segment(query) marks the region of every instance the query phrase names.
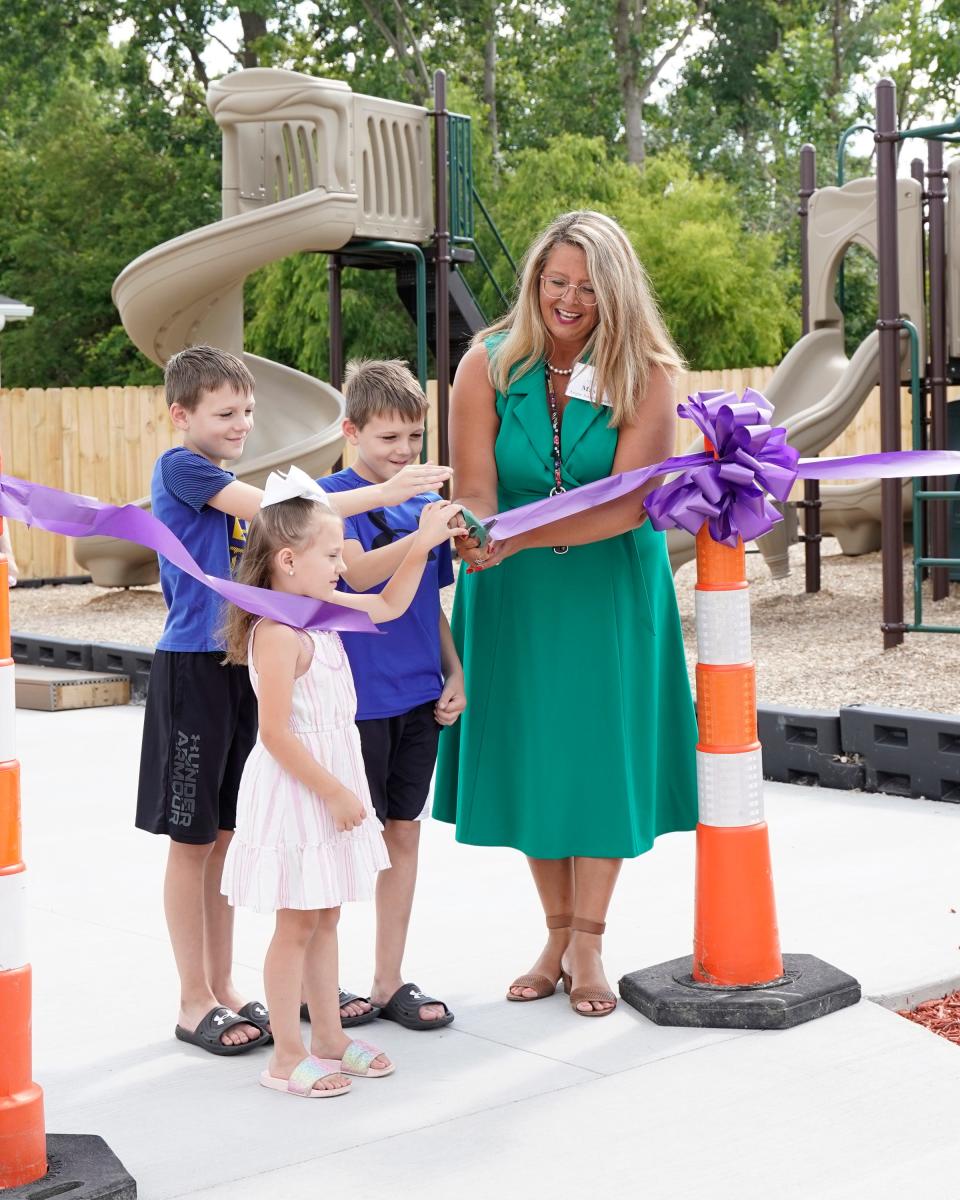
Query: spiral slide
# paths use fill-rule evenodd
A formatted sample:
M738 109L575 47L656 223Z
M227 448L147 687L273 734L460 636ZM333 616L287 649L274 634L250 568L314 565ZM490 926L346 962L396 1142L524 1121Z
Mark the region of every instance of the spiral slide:
M343 399L327 382L243 351L243 284L249 273L296 252L332 252L358 237L422 243L432 228L428 114L425 109L353 93L347 84L275 69L255 69L233 73L212 84L206 100L223 136L223 219L152 248L128 265L114 283L113 298L129 337L146 356L160 365L185 346L206 343L240 354L255 377L256 421L236 470L239 479L261 486L270 470L294 463L315 477L327 471L340 455ZM99 585L123 587L157 580L156 556L138 546L103 537L75 541L74 554Z

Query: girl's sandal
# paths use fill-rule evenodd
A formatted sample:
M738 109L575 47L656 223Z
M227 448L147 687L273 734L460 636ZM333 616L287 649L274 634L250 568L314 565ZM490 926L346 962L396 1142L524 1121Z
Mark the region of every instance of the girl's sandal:
M340 1073L344 1074L369 1078L380 1078L392 1074L396 1069L395 1064L391 1062L388 1066L380 1068L372 1068L371 1063L384 1053L381 1049L365 1041L357 1040L352 1040L345 1051L339 1066Z
M607 988L585 986L573 988L571 977L566 971L562 971L563 990L568 994L571 1007L576 1014L585 1017L605 1017L614 1011L618 1002L616 995ZM605 924L574 917L570 922L573 930L600 936L605 932ZM593 1003L596 1002L610 1004L609 1008L581 1010L578 1005L582 1003Z
M506 994L506 999L510 1001L529 1002L551 996L556 992L557 983L540 974L528 974L516 978L511 984ZM566 928L571 926L572 914L562 914L546 917L546 928L551 929ZM514 994L514 988L534 990L537 994L530 997Z
M351 1089L349 1081L340 1087L325 1089L318 1089L313 1085L329 1076L345 1074L337 1060L323 1059L311 1055L304 1058L293 1071L289 1079L284 1079L272 1076L268 1070L262 1072L258 1080L262 1086L304 1098L329 1098L345 1094Z

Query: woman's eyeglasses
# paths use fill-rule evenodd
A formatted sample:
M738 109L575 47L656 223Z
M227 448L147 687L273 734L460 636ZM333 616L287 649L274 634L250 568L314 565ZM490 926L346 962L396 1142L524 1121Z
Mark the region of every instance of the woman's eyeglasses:
M576 300L585 306L595 306L598 302L596 292L592 286L587 284L575 285L565 278L541 274L540 278L544 293L548 298L556 300L563 299L572 287Z

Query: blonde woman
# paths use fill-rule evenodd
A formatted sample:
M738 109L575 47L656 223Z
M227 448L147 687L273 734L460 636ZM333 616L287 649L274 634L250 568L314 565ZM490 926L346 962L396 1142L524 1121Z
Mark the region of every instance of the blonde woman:
M645 519L642 500L645 490L479 551L475 570L461 572L452 626L465 671L468 706L458 725L442 731L434 816L456 824L458 840L469 844L514 846L527 856L546 919L548 941L529 971L509 985L507 1000L528 1002L552 995L562 977L575 1013L593 1017L607 1016L617 1005L601 961L601 934L622 860L645 853L659 834L696 827L695 725L673 585L664 539ZM673 448L675 421L673 378L681 360L661 320L642 267L620 225L598 212L571 212L554 221L527 252L516 302L506 317L478 335L459 368L452 393L450 435L458 501L481 517L668 457Z

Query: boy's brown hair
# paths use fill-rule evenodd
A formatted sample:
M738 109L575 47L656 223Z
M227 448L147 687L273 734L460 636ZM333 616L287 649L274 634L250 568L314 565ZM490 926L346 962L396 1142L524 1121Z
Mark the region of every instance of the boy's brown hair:
M165 398L168 408L176 403L190 413L195 410L205 392L214 390L228 384L237 395L252 395L255 387L254 377L244 363L232 353L212 346L202 344L185 348L171 357L164 367Z
M394 413L405 421L414 422L423 420L429 406L417 380L403 360L356 359L349 362L345 372L343 390L346 401L346 416L358 429L362 429L372 418Z

